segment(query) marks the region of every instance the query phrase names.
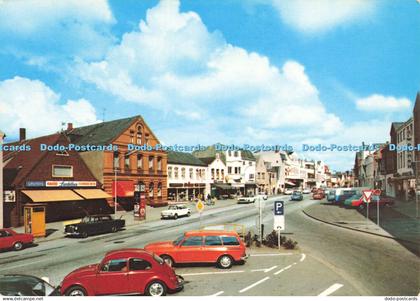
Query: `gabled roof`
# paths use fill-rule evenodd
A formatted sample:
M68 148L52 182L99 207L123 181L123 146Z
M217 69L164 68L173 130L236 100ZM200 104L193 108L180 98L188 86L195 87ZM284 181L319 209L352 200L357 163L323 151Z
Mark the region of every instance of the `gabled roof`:
M108 145L130 126L133 122L142 117L139 115L132 117L109 121L81 127L75 128L67 132L68 135L72 143L79 145L85 145L89 144L94 145Z
M395 132L405 123L403 122L392 122L391 127L391 131L394 130Z
M31 147L30 152L26 151L4 151L4 156L3 160L8 163L4 167L5 174L7 175L8 185L18 185L35 167L47 153L46 151L40 151L40 144L52 145L56 145L62 133L51 134L53 135L44 136L19 142L15 142L6 144L7 145L27 145Z
M203 166L207 166L207 164L191 154L192 153L180 152L172 151L168 151L168 164L179 164L184 165Z
M216 153L218 153L220 155L220 159L222 160L225 165L226 163L226 157L223 151L216 150L215 145L213 145L208 147L204 150L196 151L192 152L192 155L199 159L207 164L209 164L214 161L216 157Z

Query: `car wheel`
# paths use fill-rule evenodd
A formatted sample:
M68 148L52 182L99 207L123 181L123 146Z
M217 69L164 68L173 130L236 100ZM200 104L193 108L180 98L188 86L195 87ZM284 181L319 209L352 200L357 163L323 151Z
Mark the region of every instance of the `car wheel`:
M83 238L87 238L88 237L88 233L87 232L83 232L79 235Z
M178 215L176 213L174 216L175 221L177 218L178 220Z
M160 256L168 265L172 267L174 263L173 258L168 255L163 255L161 256Z
M146 291L146 295L151 296L165 296L167 291L165 284L159 281L153 281L147 286Z
M218 266L223 269L227 269L231 268L233 264L233 260L231 256L227 255L222 255L218 260Z
M188 218L191 214L191 212L188 212L187 215Z
M114 225L111 229L111 230L113 233L117 232L117 227L115 226Z
M23 243L21 242L16 242L15 244L14 242L13 248L15 251L19 251L23 249Z
M87 292L86 291L83 287L79 286L73 286L69 288L65 293L66 296L79 297L83 296L87 296Z

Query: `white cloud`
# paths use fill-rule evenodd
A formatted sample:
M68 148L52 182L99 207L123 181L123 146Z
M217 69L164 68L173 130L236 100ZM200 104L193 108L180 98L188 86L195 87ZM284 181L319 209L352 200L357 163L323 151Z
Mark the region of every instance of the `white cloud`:
M28 135L34 137L34 136L53 133L59 131L62 127L62 122L73 122L75 126L80 126L98 122L95 110L87 99L69 100L61 105L60 96L39 80L35 80L19 77L0 81L0 129L10 137L16 136L20 127L28 128Z
M339 117L327 112L318 96L318 91L306 74L303 66L297 62L289 61L284 64L281 70L271 64L268 58L259 54L228 44L218 32L209 32L197 14L193 12L179 12L179 1L162 1L155 7L148 10L146 20L140 22L138 30L125 34L120 44L110 50L104 60L90 63L79 62L76 71L82 79L94 84L99 88L119 97L124 100L150 106L156 109L163 108L191 120L198 120L204 116L217 119L229 112L230 121L220 120L219 126L231 126L237 129L244 126L245 118L253 118L260 123L256 127L272 129L282 127L302 128L310 126L317 135L323 135L337 131L341 125Z
M374 94L364 98L360 98L356 100L356 105L358 109L363 111L378 112L397 112L406 111L411 109L411 103L409 99L405 98L397 98L393 96L386 96L378 94Z
M338 26L346 24L371 16L376 5L377 0L290 0L271 0L272 5L277 9L280 16L284 23L304 33L311 33L324 32Z
M2 42L2 51L24 58L30 64L43 67L50 61L54 59L61 59L76 56L85 58L96 59L101 58L104 51L114 40L109 31L109 26L115 23L114 17L106 0L68 0L64 1L48 0L28 0L24 1L0 1L0 38Z

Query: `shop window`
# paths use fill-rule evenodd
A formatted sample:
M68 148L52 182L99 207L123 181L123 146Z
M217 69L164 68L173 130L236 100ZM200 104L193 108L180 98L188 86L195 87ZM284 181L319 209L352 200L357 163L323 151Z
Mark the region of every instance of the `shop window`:
M57 165L53 165L52 168L52 176L55 177L73 177L73 167L71 166Z
M152 198L154 197L154 184L152 183L150 183L149 188L149 197Z
M158 183L157 192L157 196L160 197L162 196L162 183Z

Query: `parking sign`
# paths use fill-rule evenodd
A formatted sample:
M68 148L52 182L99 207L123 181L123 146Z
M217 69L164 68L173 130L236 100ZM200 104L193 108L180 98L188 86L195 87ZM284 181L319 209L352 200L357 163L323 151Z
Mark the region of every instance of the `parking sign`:
M280 230L284 230L285 228L284 206L284 201L275 201L274 204L274 222L273 229L277 231Z

